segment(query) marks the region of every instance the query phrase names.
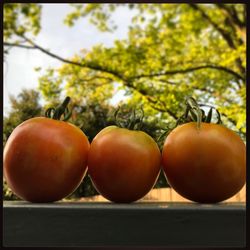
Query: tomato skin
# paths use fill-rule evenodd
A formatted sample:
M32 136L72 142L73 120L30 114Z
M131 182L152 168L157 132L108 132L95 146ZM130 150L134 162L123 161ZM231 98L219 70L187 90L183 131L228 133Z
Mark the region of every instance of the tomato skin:
M15 128L9 138L4 149L4 176L8 185L15 194L24 200L32 202L50 202L57 201L65 197L71 193L78 187L85 175L87 168L87 156L90 144L84 133L78 128L72 124L65 122L42 117L36 117L25 121Z
M114 202L121 203L129 203L140 199L150 191L154 185L158 177L160 172L161 154L157 144L149 135L141 131L134 131L114 126L109 126L100 131L93 140L90 146L88 161L88 169L90 177L97 191L107 199Z
M246 148L244 143L238 135L229 129L221 125L216 124L202 123L200 129L197 128L197 123L191 122L179 126L172 131L165 140L162 153L162 164L165 175L169 183L177 193L190 200L202 203L213 203L220 202L229 198L236 194L244 186L246 179Z

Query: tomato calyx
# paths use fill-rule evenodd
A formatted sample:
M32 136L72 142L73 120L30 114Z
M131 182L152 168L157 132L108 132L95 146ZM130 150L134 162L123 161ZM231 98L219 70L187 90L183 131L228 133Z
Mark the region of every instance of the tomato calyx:
M222 122L221 117L219 112L216 108L211 105L199 103L192 97L187 97L185 102L186 106L184 114L181 115L176 121L176 122L173 127L165 129L165 130L159 137L157 141L159 141L163 139L163 137L167 135L174 129L178 126L182 124L192 122L196 122L197 124L197 129L199 130L202 122L206 123L210 123L212 122L213 110L215 110L217 116L217 120L216 124L222 124ZM205 111L200 107L210 107L209 111L205 115Z
M45 113L45 117L57 120L61 120L62 114L63 116L62 122L63 121L67 121L71 116L72 112L70 111L69 110L67 106L69 103L71 98L68 95L61 104L60 104L55 108L48 108Z
M130 109L125 115L124 112L121 114L121 108L119 105L118 107L114 113L114 117L115 123L118 127L122 128L126 128L130 130L141 130L143 125L144 112L141 105L140 109L140 114L139 114L135 112L139 109Z
M201 104L196 101L193 97L188 97L186 100L186 109L183 115L182 115L177 119L175 127L176 126L177 126L184 123L191 122L197 122L197 128L199 129L201 125L202 122L209 123L211 123L213 114L213 110L216 110L217 120L216 124L222 124L221 117L219 112L216 108L211 105L205 104ZM209 111L208 111L207 115L206 115L204 110L200 107L210 107Z

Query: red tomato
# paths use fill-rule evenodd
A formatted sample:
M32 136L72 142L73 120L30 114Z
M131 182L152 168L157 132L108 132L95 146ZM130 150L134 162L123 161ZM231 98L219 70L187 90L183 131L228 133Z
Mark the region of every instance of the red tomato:
M50 202L59 200L65 197L74 191L81 182L86 172L87 166L87 156L90 144L84 133L78 128L72 124L62 121L54 120L49 118L37 117L28 120L16 127L10 136L4 149L4 176L8 185L16 195L25 200L32 202Z
M225 200L233 196L244 186L246 178L246 148L244 143L238 135L229 129L221 125L216 124L202 123L200 129L197 128L197 123L191 122L179 126L172 131L165 140L162 153L162 161L164 172L169 183L177 193L190 200L202 203L213 203Z
M141 131L135 131L117 127L115 126L108 126L96 135L90 146L88 161L88 169L90 177L94 185L99 192L101 194L110 201L122 203L127 203L135 201L146 195L153 187L159 175L160 169L161 155L157 144L149 135Z

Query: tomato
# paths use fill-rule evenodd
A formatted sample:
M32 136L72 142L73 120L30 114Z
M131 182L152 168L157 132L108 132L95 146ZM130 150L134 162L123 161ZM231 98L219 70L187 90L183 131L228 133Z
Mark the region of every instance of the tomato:
M147 194L153 187L159 175L161 159L161 154L157 144L149 135L141 131L130 130L125 128L120 128L116 126L109 126L100 131L93 140L90 146L88 161L88 169L90 177L97 191L107 199L114 202L121 203L129 203L138 200Z
M246 148L244 143L238 135L229 129L219 124L207 123L202 122L199 129L196 122L191 122L176 127L167 137L163 146L162 155L162 163L165 175L169 183L177 193L190 200L202 203L216 203L227 199L233 196L242 188L245 183L246 177Z
M74 191L81 182L86 172L87 166L87 156L90 144L84 133L78 128L72 124L63 121L42 117L37 117L25 121L15 128L8 140L4 149L4 176L8 185L17 196L25 200L32 202L51 202L59 200L65 197Z

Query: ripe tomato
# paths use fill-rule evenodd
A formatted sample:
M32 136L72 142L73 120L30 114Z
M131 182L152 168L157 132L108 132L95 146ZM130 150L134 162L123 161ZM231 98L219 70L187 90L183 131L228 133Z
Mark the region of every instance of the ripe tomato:
M196 121L177 126L167 137L164 144L162 154L162 161L164 172L169 183L177 193L190 200L203 203L213 203L225 200L233 196L242 188L245 183L246 175L246 148L244 143L239 136L229 129L221 125L209 123L202 123L198 130Z
M4 151L4 176L8 185L16 195L25 200L32 202L50 202L59 200L65 197L74 191L81 182L86 172L87 166L87 156L89 148L89 141L83 132L78 128L72 124L66 122L43 117L38 117L27 120L16 127L8 139Z
M135 131L115 126L109 126L100 131L93 140L90 146L88 161L88 169L91 180L99 193L109 200L114 202L125 203L136 201L146 195L153 187L159 175L160 169L161 155L157 144L149 135L141 131Z

